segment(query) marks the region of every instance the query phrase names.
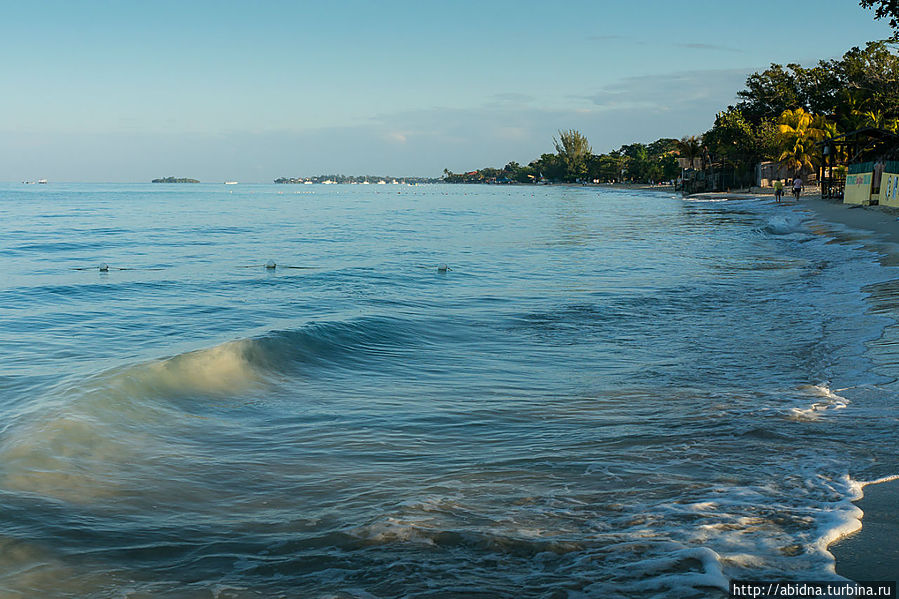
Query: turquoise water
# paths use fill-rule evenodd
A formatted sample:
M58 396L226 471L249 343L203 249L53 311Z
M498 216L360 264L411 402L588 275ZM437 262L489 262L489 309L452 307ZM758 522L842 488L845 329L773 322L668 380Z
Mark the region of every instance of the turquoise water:
M731 578L835 579L826 541L857 521L850 500L859 482L897 473L897 440L894 269L853 234L818 221L802 208L755 200L696 203L665 194L591 188L442 186L7 185L0 192L0 597L715 597Z

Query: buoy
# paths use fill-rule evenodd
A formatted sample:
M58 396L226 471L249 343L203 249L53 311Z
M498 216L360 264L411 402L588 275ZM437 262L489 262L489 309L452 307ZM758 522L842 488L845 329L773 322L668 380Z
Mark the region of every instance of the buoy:
M443 273L447 272L448 268L449 267L445 264L439 264L437 268L437 272Z
M276 264L273 260L268 260L265 265L266 270L267 269L276 269L277 265Z
M99 271L102 272L107 272L109 271L109 267L108 264L105 263L101 263L99 266Z

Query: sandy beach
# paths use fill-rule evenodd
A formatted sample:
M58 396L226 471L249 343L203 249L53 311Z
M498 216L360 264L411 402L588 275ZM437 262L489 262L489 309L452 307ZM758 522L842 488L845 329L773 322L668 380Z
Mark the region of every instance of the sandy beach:
M864 486L864 497L855 503L863 511L862 528L857 532L842 538L831 545L829 549L836 559L836 572L840 575L855 581L897 581L899 577L899 547L896 542L899 537L899 522L896 518L896 507L899 503L899 480Z
M899 520L896 516L896 508L899 504L899 479L875 484L866 485L863 490L865 496L855 503L864 513L860 530L833 543L829 549L836 559L836 572L842 576L857 581L888 580L899 581L899 546L895 543L899 536ZM885 263L895 264L899 263L896 257L899 252L899 211L888 207L853 207L838 201L821 199L819 195L800 200L801 204L811 210L822 219L871 234L873 246L883 254Z
M863 511L862 526L858 531L834 541L829 548L836 560L836 573L849 579L859 581L899 581L899 545L895 542L899 537L899 519L896 515L896 508L899 504L899 480L868 484L863 488L864 496L854 503ZM882 254L884 264L899 265L899 210L887 207L847 205L838 200L824 199L817 192L803 195L798 204L811 211L820 219L854 232L860 241ZM773 189L760 188L751 193L716 193L696 194L703 197L746 198L773 195ZM793 199L787 195L786 203L794 203Z
M838 200L823 199L817 191L803 192L798 204L813 212L821 219L847 228L869 233L864 237L869 237L874 241L878 241L899 244L899 210L890 207L874 206L860 206L845 204ZM691 197L728 198L754 198L762 196L773 196L773 188L753 188L753 192L716 192L697 194ZM783 202L788 205L796 203L792 196L788 195ZM882 247L882 251L899 250L899 248L890 248Z

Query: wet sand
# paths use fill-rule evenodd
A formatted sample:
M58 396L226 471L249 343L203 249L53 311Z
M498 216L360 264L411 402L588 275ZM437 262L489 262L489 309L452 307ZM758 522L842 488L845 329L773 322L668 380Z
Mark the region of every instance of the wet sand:
M862 230L870 232L879 240L899 244L899 210L888 207L873 206L869 207L844 204L837 200L822 200L819 195L815 195L800 199L800 204L817 214L821 219L842 225L849 228Z
M828 548L836 560L836 572L840 575L855 581L899 581L899 479L864 486L864 497L855 503L863 512L862 529L835 542ZM854 207L835 200L823 200L818 195L805 199L800 199L800 204L812 211L823 220L850 228L870 232L875 240L888 247L876 247L885 255L885 263L895 264L899 242L899 211L889 207Z
M864 486L864 497L855 503L864 512L861 529L834 542L828 547L836 561L836 573L854 581L899 581L899 479ZM834 225L862 233L857 239L883 255L883 264L899 265L899 210L888 207L847 205L838 200L822 199L818 193L807 193L800 198L798 205L812 212L820 219ZM750 198L772 195L774 191L762 188L750 193L704 193L697 196L724 198ZM789 194L784 201L787 205L796 203ZM895 468L899 475L899 465Z
M828 549L836 558L836 572L840 575L855 581L899 581L899 519L896 512L899 507L899 480L864 486L864 497L855 503L864 513L860 530L833 543Z

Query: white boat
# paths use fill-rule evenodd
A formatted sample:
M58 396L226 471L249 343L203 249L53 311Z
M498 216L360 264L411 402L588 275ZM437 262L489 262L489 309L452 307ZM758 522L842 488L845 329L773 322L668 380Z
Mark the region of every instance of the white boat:
M47 184L48 182L48 180L46 179L40 179L36 182L39 184Z
M239 183L236 181L225 181L224 184L227 185L235 185Z

